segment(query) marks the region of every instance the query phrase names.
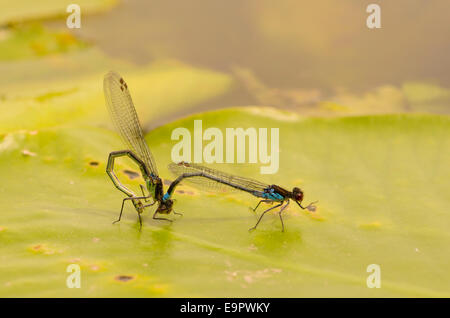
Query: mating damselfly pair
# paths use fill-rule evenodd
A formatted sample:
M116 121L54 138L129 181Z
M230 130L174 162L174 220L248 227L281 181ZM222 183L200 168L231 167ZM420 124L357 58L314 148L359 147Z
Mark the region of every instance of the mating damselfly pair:
M138 213L140 225L142 226L141 215L146 207L150 207L157 203L158 205L153 215L153 219L162 220L171 222L173 221L159 215L172 213L179 214L173 210L174 203L172 199L175 189L183 180L191 181L195 185L210 189L234 189L247 192L261 199L254 209L255 212L261 203L278 203L264 211L259 217L257 222L250 230L256 229L264 215L270 211L280 207L278 214L284 231L282 212L288 207L290 200L294 201L303 209L315 211L314 202L305 207L301 204L304 196L302 190L295 186L291 192L279 186L266 184L249 178L233 175L196 164L182 162L169 164L169 170L177 176L176 180L171 183L166 193L164 194L163 183L158 174L154 158L144 138L143 132L127 85L121 76L114 72L110 72L105 75L104 82L104 91L106 103L115 127L125 143L127 150L110 152L106 170L115 186L128 196L122 202L119 218L115 223L121 220L125 202L130 200ZM114 172L114 164L115 158L126 156L133 160L139 167L146 186L140 185L142 195L137 195L132 191L122 184Z

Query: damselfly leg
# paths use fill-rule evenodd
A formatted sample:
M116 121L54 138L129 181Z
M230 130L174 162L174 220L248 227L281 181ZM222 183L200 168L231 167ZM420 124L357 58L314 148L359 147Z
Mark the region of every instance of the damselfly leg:
M271 200L260 200L256 207L252 209L254 213L255 212L256 212L257 209L261 203L273 203L273 201Z
M283 205L284 202L281 202L281 203L264 211L259 218L257 222L254 227L250 228L249 231L255 230L258 225L265 214L265 213L269 212L269 211L279 207Z
M128 200L137 200L149 198L150 197L127 197L129 198L124 198L122 202L122 205L119 217L120 218L112 223L114 224L120 221L123 212L124 206L125 201ZM140 219L140 215L142 212L137 211ZM147 206L142 205L142 209Z
M306 209L311 212L315 212L316 211L316 207L317 206L313 205L319 201L313 201L315 202L310 202L312 203L308 204L308 206L304 207L300 204L298 204L302 209Z
M143 196L147 196L145 194L145 188L141 183L140 185L141 191ZM151 206L157 202L155 201L153 201L153 203L149 205L145 205L147 206ZM150 201L151 200L145 199L143 200L146 202ZM150 194L149 197L146 198L152 197L151 196Z
M154 204L158 202L156 201L153 202L149 204L143 205L143 208L150 207L154 205ZM148 196L147 198L149 198Z
M159 212L155 211L155 213L153 215L153 219L158 220L164 220L169 222L173 222L174 221L166 218L159 217L156 217L156 214Z
M286 205L283 206L278 213L279 215L282 226L282 232L284 232L284 223L282 217L281 213L282 215L282 213L286 208L289 204L290 201L288 200Z

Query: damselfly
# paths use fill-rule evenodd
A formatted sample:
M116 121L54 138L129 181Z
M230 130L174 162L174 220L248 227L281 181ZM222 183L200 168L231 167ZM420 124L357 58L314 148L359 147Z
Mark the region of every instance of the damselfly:
M173 201L169 199L164 199L163 184L158 174L154 158L144 138L141 126L127 85L121 76L114 72L108 72L104 78L104 92L106 103L116 130L118 131L127 147L127 150L115 151L110 153L107 165L106 171L117 188L128 196L123 200L119 218L115 223L121 220L124 204L128 200L132 202L135 208L138 213L140 225L142 226L141 214L145 208L158 203L158 206L153 215L153 219L172 221L166 218L157 217L157 213L164 214L168 214L172 211ZM114 172L114 164L115 158L126 156L133 160L139 167L146 186L140 185L142 196L139 196L122 184ZM150 199L154 200L152 203L146 204ZM145 194L146 187L148 194Z
M206 185L209 189L223 187L247 192L262 199L254 209L255 212L261 203L270 203L277 202L277 205L266 210L262 213L257 222L250 230L255 229L260 222L265 213L276 208L281 207L278 212L284 231L284 225L281 213L286 209L291 199L295 201L302 209L315 210L315 206L311 203L304 208L301 204L303 197L303 193L299 188L295 187L292 192L288 191L277 185L269 185L250 179L225 173L198 165L185 163L170 164L169 168L178 178L170 184L168 191L164 194L162 179L158 175L154 158L143 136L143 132L127 85L121 76L114 72L109 72L104 79L104 91L106 103L113 122L127 147L125 150L111 152L109 156L106 171L115 186L128 196L122 202L119 218L114 223L120 221L123 212L125 201L130 200L138 213L140 225L142 226L141 215L145 208L158 203L158 206L153 215L153 219L171 221L167 218L157 217L157 214L168 214L172 212L179 215L173 209L173 203L172 196L176 187L182 180L186 179L197 184ZM116 158L127 156L139 166L145 185L140 185L143 196L139 196L122 184L114 172L114 163ZM152 203L145 204L152 199ZM146 187L148 194L144 193Z
M170 199L175 188L181 181L185 179L195 184L195 185L209 189L230 190L234 189L247 192L261 199L253 210L255 213L261 203L276 203L278 204L264 211L259 217L257 223L249 230L254 230L258 225L265 214L270 211L280 207L278 213L282 226L282 231L284 231L284 224L282 216L282 212L287 208L291 199L295 201L301 209L307 209L312 212L317 208L313 205L318 201L311 203L305 207L301 205L304 195L302 190L295 186L291 192L277 185L270 185L251 179L226 173L199 165L190 163L181 162L177 164L173 163L169 165L169 168L178 178L171 183L165 196L166 199Z

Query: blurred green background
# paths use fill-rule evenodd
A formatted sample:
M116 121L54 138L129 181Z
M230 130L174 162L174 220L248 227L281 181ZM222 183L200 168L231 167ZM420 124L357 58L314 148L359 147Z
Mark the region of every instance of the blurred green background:
M373 30L366 28L366 7L372 1L197 1L79 0L82 17L80 30L66 28L67 7L72 1L0 1L0 181L0 297L428 297L450 296L449 178L450 47L449 2L444 0L416 1L380 1L382 28ZM117 218L122 197L107 177L104 166L109 152L123 148L118 135L113 131L103 98L102 77L109 70L117 71L126 79L162 178L173 180L167 169L172 147L171 132L178 127L193 128L193 119L202 119L204 127L280 128L280 171L275 175L259 175L259 165L218 165L214 167L286 187L301 186L308 201L319 200L317 213L304 212L292 204L285 215L286 233L281 233L277 215L266 216L257 232L247 233L258 217L247 208L257 204L256 198L241 194L208 193L184 185L176 195L176 210L185 214L171 225L151 220L152 209L145 214L143 230L139 231L136 213L129 205L120 224L110 224ZM81 265L81 289L66 288L67 266L74 263ZM371 264L381 265L381 289L368 289L366 267ZM141 178L131 178L124 170L138 170L129 160L119 160L117 173L136 190Z

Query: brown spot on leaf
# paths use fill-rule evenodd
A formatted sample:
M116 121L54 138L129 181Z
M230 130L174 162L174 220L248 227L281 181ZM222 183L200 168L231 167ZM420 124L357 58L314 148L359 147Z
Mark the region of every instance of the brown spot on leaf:
M30 250L35 253L45 255L52 255L56 253L60 253L63 251L61 250L55 249L54 247L50 247L45 244L36 244L38 245L31 246Z
M127 282L134 279L134 277L133 276L125 275L119 275L114 278L114 279L121 282Z
M177 193L181 194L194 195L194 192L187 190L183 190L179 189L181 190L176 190Z
M123 171L130 179L134 179L139 177L140 175L140 174L134 171L130 170L123 170Z
M89 165L94 166L98 166L99 164L99 162L97 161L93 161L89 162Z

